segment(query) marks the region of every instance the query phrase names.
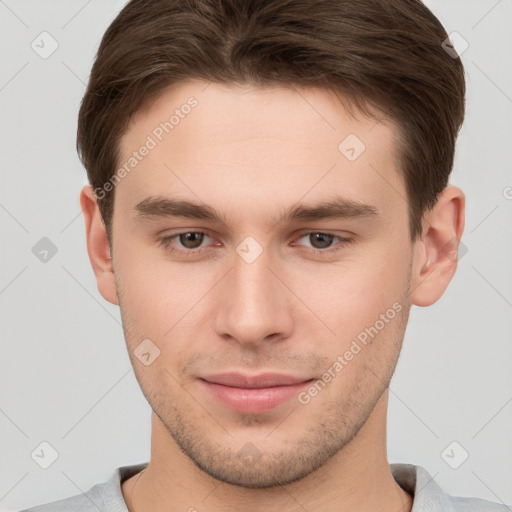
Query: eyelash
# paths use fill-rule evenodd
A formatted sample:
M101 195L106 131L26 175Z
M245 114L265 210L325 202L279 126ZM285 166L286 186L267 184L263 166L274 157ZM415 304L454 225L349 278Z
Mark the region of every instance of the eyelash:
M172 252L187 256L193 256L198 252L199 252L206 247L201 247L189 250L185 249L177 249L171 245L172 241L182 235L189 234L191 233L204 235L209 237L208 233L204 231L185 231L169 236L165 236L159 239L159 245ZM342 249L348 244L353 242L353 238L348 238L332 233L320 231L309 231L301 234L297 240L312 234L319 234L331 236L339 240L338 244L332 248L323 249L311 248L308 250L312 253L318 255L327 255L332 254Z

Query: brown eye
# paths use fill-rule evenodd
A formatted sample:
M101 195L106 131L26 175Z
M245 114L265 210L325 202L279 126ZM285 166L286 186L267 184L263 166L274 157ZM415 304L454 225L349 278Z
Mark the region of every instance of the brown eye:
M315 232L311 231L302 234L302 235L297 241L301 245L306 246L312 253L319 255L327 255L343 249L349 244L353 242L353 237L344 237L342 236L324 232Z
M198 232L189 232L187 233L183 233L178 235L180 244L184 247L188 249L194 249L200 247L204 239L204 233Z
M309 239L313 247L319 249L324 249L330 247L335 237L333 235L325 233L309 233Z
M209 239L210 237L205 232L196 232L191 231L189 232L183 232L168 236L164 236L159 239L159 244L167 250L186 255L191 255L207 247L202 244L205 242L205 238Z

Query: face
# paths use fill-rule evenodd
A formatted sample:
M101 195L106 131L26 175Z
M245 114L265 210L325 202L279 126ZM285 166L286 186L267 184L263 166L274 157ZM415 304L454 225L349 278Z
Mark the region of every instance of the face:
M116 288L130 357L143 393L174 442L204 471L222 481L250 487L263 487L294 481L314 471L343 449L367 420L388 385L399 354L407 320L413 245L410 239L405 187L398 170L395 126L374 119L349 117L336 97L322 89L240 87L188 81L168 90L146 111L137 116L122 139L120 168L127 162L121 181L116 185L113 224L113 262Z

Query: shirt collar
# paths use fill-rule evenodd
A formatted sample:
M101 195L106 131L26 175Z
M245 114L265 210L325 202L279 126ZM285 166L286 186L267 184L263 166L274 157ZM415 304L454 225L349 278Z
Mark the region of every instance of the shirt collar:
M424 468L416 465L400 463L391 463L390 468L391 472L398 485L413 497L413 506L411 512L450 512L454 511L450 498L440 487ZM114 494L113 498L111 502L122 504L118 508L115 512L128 512L121 490L121 483L148 466L148 462L135 465L118 467L111 478L110 487Z

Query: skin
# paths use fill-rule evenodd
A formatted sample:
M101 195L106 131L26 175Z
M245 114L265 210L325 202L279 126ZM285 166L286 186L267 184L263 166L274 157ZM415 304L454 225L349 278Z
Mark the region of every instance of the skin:
M318 88L229 86L190 80L166 90L150 107L136 116L121 140L121 162L125 162L163 120L193 96L199 103L116 187L112 231L112 252L91 186L81 192L89 254L102 296L120 307L127 346L137 379L152 409L151 458L147 469L122 483L122 492L130 511L209 510L235 510L410 511L413 499L393 480L386 455L386 421L389 384L399 355L411 305L428 306L439 299L453 276L458 262L444 249L451 240L461 238L464 222L464 194L455 186L446 187L434 208L425 215L422 236L411 242L405 188L399 171L396 150L397 128L392 123L348 114L335 96ZM264 413L238 412L209 394L200 378L215 373L234 371L255 375L270 371L307 379L319 380L365 328L374 325L395 303L402 309L305 405L295 396ZM373 207L378 214L303 221L276 222L277 216L296 204L316 205L336 195ZM147 198L183 199L211 206L223 217L223 221L140 214L135 207ZM350 162L337 147L352 132L367 146L357 159ZM143 339L150 339L161 353L146 367L133 354ZM235 251L248 235L257 241L263 252L250 264ZM165 247L160 239L187 232L206 232L204 239L174 237ZM249 449L253 455L251 464L241 456ZM309 232L335 234L327 240ZM192 257L183 254L197 246Z

